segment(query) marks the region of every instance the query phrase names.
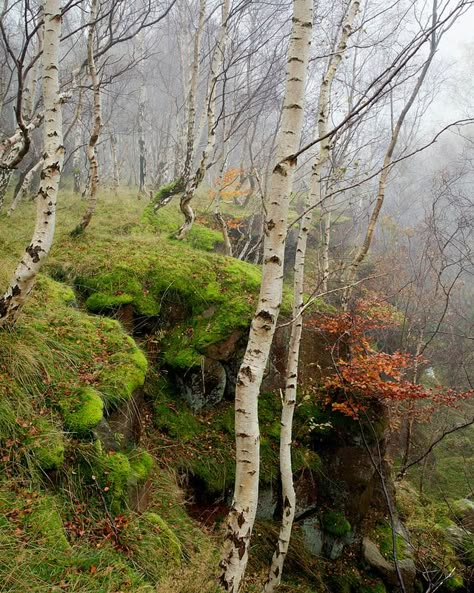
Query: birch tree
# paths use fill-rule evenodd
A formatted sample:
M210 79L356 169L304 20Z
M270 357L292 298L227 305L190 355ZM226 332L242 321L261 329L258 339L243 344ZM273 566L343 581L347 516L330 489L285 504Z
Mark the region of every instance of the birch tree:
M87 148L87 156L89 163L89 172L90 182L88 202L87 208L80 222L71 233L73 235L79 235L86 229L90 222L95 211L97 203L97 195L99 180L99 168L96 147L102 128L102 104L100 82L94 53L96 24L98 13L98 0L92 0L91 5L89 26L88 30L87 53L87 61L93 92L93 124Z
M301 221L297 242L294 268L293 311L286 372L286 382L282 405L280 437L280 469L282 489L283 510L282 521L278 540L271 564L267 581L264 587L264 593L272 593L280 583L291 534L296 506L296 497L294 488L291 455L293 418L297 394L299 355L303 324L304 290L304 277L307 240L311 227L314 204L321 202L321 173L328 160L330 152L330 139L328 135L330 108L330 99L332 84L347 47L347 43L352 30L353 23L360 6L360 0L352 0L343 23L340 38L330 60L321 84L318 106L318 126L316 136L323 139L320 144L319 153L312 167L311 185L306 206L306 211Z
M44 165L42 171L40 185L36 199L37 206L36 223L32 239L14 273L8 289L0 299L0 327L11 326L16 320L19 312L34 285L37 273L48 254L54 237L56 204L58 190L64 156L64 148L62 144L62 110L59 89L59 44L61 32L61 13L59 0L45 0L43 5L44 27L42 60L43 66L43 92L44 114L43 136L44 144Z
M287 226L289 199L297 160L288 155L293 155L299 147L304 113L304 96L312 28L312 0L294 0L291 38L288 51L286 86L280 130L278 134L276 164L272 172L270 186L266 201L264 252L261 287L256 312L252 321L247 347L237 378L235 398L236 470L234 495L226 526L226 535L220 565L222 569L221 582L226 592L236 593L240 590L248 559L250 541L257 508L260 464L259 451L258 395L274 334L282 297L284 253Z
M227 36L230 0L223 0L221 11L221 24L216 44L211 62L207 98L207 141L198 166L194 174L190 176L190 164L188 159L193 157L188 154L191 149L190 144L190 138L188 137L186 160L187 172L186 169L184 174L185 186L185 190L180 202L180 207L185 219L183 224L176 235L178 239L184 238L189 232L193 224L195 216L191 206L191 202L198 187L205 175L211 153L214 148L216 140L216 126L217 86L219 77L221 73L224 61Z
M34 100L38 77L36 65L43 51L43 43L40 32L44 18L41 11L34 11L27 0L25 0L21 21L23 29L22 34L22 42L18 48L8 34L8 19L12 8L8 2L4 2L0 15L0 34L6 53L5 59L12 61L12 68L16 76L16 90L13 97L16 128L15 132L2 140L0 144L0 210L3 205L7 189L13 173L30 149L32 132L43 122L43 113L34 114Z

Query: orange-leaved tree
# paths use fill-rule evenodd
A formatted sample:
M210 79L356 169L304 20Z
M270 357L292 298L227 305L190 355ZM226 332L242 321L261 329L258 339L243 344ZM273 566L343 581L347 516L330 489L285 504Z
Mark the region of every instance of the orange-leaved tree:
M381 401L402 415L407 403L411 412L420 420L429 418L438 406L457 406L461 401L473 396L472 390L462 392L440 386L431 389L412 379L418 375L417 370L422 366L428 366L428 360L406 352L396 351L391 353L383 351L377 344L377 338L399 325L402 320L399 312L391 306L376 300L358 300L352 309L332 315L323 314L312 319L313 323L330 338L330 347L335 373L323 379L323 401L333 409L356 419L373 401Z

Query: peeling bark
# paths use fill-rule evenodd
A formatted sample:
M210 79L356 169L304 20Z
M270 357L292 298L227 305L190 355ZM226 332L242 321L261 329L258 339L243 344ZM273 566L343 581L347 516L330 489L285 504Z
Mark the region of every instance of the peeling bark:
M288 55L285 97L280 129L278 135L277 163L273 170L266 205L266 217L262 279L258 304L251 326L248 344L237 378L235 401L236 460L236 474L233 504L227 520L226 536L220 565L222 569L221 582L226 592L237 593L240 589L248 559L249 546L257 508L259 475L259 445L258 396L275 329L282 298L284 250L287 228L288 208L296 161L288 157L296 151L299 145L303 120L304 92L312 28L312 0L293 0L293 23Z
M56 203L59 184L64 157L64 148L62 144L62 109L59 91L59 46L61 23L61 12L59 0L45 0L43 5L44 17L44 36L42 61L43 65L44 139L44 164L37 199L37 211L36 224L32 239L14 273L8 289L0 299L0 327L4 328L14 324L23 305L34 285L37 273L48 254L54 237Z

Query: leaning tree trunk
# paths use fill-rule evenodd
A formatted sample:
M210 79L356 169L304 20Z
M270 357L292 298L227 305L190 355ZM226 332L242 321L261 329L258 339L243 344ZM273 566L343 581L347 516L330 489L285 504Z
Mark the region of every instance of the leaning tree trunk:
M284 253L287 225L289 200L296 164L293 156L299 145L304 113L304 96L312 28L312 0L293 0L294 9L291 38L288 53L286 89L277 146L277 163L272 172L270 187L266 202L264 253L261 288L256 312L251 325L248 344L237 378L235 401L236 469L234 497L227 521L226 535L221 562L222 571L221 582L226 592L237 593L240 589L248 559L250 539L255 519L258 497L259 473L259 442L258 397L274 334L282 297Z
M19 129L10 137L3 140L0 144L0 211L3 206L7 189L11 178L16 168L28 152L31 142L30 136L32 131L38 127L42 123L44 114L42 113L33 118L29 124Z
M296 499L293 480L291 453L293 416L296 403L300 346L303 326L305 256L306 256L307 240L311 227L313 209L321 199L321 173L329 158L330 152L330 140L327 136L329 126L330 96L333 82L338 68L342 61L349 37L352 31L352 26L360 5L360 0L352 0L342 27L341 37L331 58L321 84L318 108L318 127L316 136L323 139L320 144L319 154L313 166L311 185L306 205L305 213L300 224L296 250L294 269L293 314L286 372L286 384L282 405L280 443L280 468L282 487L283 513L279 537L272 560L267 581L264 587L264 593L272 593L280 583L285 559L287 555L296 506Z
M79 235L86 229L90 222L95 211L97 203L97 195L99 179L99 171L96 147L102 128L102 113L100 83L95 61L94 52L94 40L98 8L98 0L92 0L88 36L87 54L88 58L88 67L92 85L94 101L93 109L94 121L87 149L87 156L89 161L90 171L89 173L90 183L89 195L87 208L81 221L72 232L71 235Z
M353 286L360 265L364 260L371 246L374 233L377 223L384 201L387 182L390 171L394 151L397 144L402 127L406 117L412 106L423 84L438 47L439 43L439 39L436 26L438 21L437 8L437 0L433 0L432 17L432 28L430 50L429 54L410 96L399 116L395 126L386 152L384 158L382 170L379 179L377 196L374 208L370 217L365 237L360 247L353 258L347 270L345 277L345 282L346 288L343 294L342 301L342 305L345 310L348 308L350 298L352 294Z
M59 46L61 23L60 0L45 0L43 5L44 17L44 35L42 60L43 64L44 141L44 163L37 199L37 213L35 230L32 239L15 271L8 290L0 299L0 327L11 326L16 320L21 308L34 285L36 276L44 260L48 254L54 237L56 202L64 155L64 148L62 144L62 116L59 89Z
M11 216L18 206L21 201L24 200L30 188L34 175L43 167L44 163L44 159L41 157L26 173L21 181L20 185L15 193L14 198L10 207L7 213L7 216Z
M185 218L185 221L178 231L177 238L182 239L188 234L192 227L195 217L194 212L191 206L191 202L198 187L202 181L206 172L210 155L215 145L216 137L216 107L217 87L218 79L221 73L224 61L229 13L230 0L223 0L222 8L221 25L211 64L208 93L207 94L207 142L202 154L198 167L193 176L184 175L185 185L185 190L180 202L181 210Z

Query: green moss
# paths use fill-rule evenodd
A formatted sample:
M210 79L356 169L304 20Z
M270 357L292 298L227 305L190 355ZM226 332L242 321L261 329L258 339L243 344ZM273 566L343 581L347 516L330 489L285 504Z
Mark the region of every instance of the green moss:
M132 471L129 460L125 454L121 453L98 454L97 462L97 474L96 478L108 501L113 512L118 514L125 507L128 502L128 487Z
M131 471L130 480L138 482L144 482L149 476L153 468L154 463L152 457L149 453L145 451L135 450L130 454L129 459L130 467Z
M89 433L103 418L103 411L104 405L102 399L95 389L88 387L84 387L74 392L66 399L62 400L60 404L65 426L68 431L82 435Z
M156 403L154 409L155 412L154 417L155 426L176 441L183 443L187 443L193 440L202 432L203 428L197 417L191 411L191 410L182 403L178 406L170 402L161 401Z
M31 528L33 534L37 535L48 547L63 551L68 551L70 547L65 534L61 518L56 506L54 499L51 497L42 497L35 506L28 520L28 524Z
M159 533L161 539L166 541L165 546L170 553L170 556L175 563L179 565L182 556L182 552L180 542L166 522L160 515L152 512L144 513L144 520L156 528L157 533Z
M342 537L347 534L351 531L351 526L343 514L337 511L328 511L323 513L322 512L321 520L322 526L324 530L328 533L337 537Z
M464 581L461 575L454 575L447 580L445 584L446 590L451 591L464 590Z
M42 470L49 470L58 469L63 465L65 448L63 433L56 428L46 420L40 419L36 423L36 431L31 440L30 448L39 466Z
M386 593L386 587L382 581L371 581L370 583L366 583L360 584L358 590L357 588L358 593Z
M88 310L95 313L106 312L117 308L122 305L133 303L133 296L123 293L119 295L110 295L98 292L91 295L86 301L86 306Z
M108 360L108 366L99 374L100 385L100 389L106 405L108 409L113 409L125 401L129 400L137 389L143 386L145 379L147 366L147 361L144 355L138 348L134 347L131 352L119 352L110 356Z
M374 529L373 536L379 548L382 555L388 560L393 561L394 557L393 552L393 539L391 527L389 523L378 523ZM397 559L402 561L406 556L406 545L405 541L401 535L397 533L396 536L396 545Z
M162 516L154 512L147 512L132 521L122 536L122 540L133 552L133 557L149 580L155 583L159 583L163 577L177 570L181 564L183 553L181 544L173 530Z
M167 365L177 368L188 368L199 365L209 346L227 338L236 330L247 331L254 309L261 276L259 268L250 264L192 248L189 244L169 239L161 235L153 236L146 232L134 236L134 250L130 250L129 237L115 236L89 244L86 236L82 245L81 257L75 270L74 284L86 300L86 306L93 311L112 312L120 303L130 303L138 316L159 316L163 308L172 307L182 322L172 323L162 342L163 360ZM70 250L71 246L67 242L63 247L64 251ZM114 253L115 262L111 262L110 253ZM51 265L58 266L60 262L52 260ZM211 232L206 228L205 237Z

